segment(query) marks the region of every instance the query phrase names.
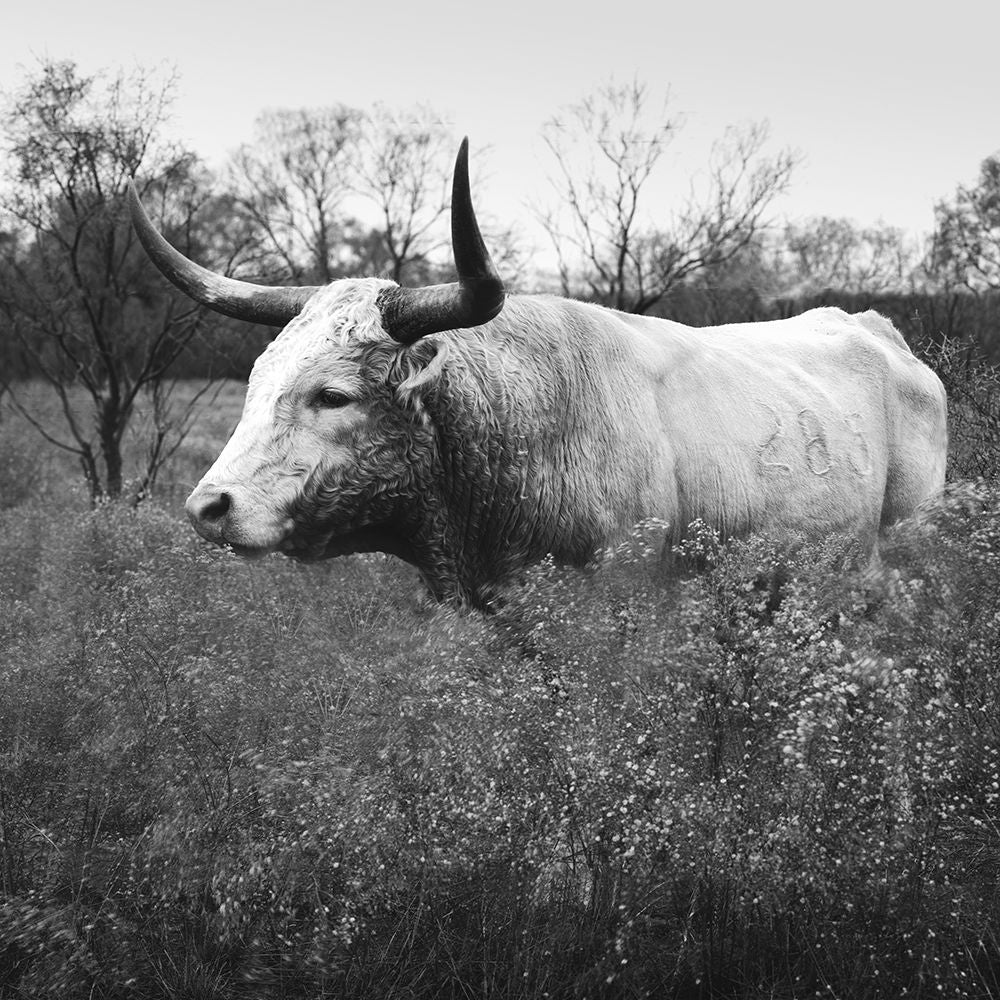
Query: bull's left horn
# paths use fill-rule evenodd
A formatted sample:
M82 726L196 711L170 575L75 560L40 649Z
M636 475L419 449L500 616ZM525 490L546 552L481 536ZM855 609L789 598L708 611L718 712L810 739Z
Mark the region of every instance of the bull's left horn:
M416 289L393 287L381 292L378 299L384 327L393 339L407 345L432 333L482 325L500 313L505 301L504 287L482 238L472 204L468 168L468 137L461 142L454 171L452 197L452 240L454 257L459 279L457 283L435 285Z
M162 274L192 299L222 314L238 319L271 326L283 327L302 310L305 304L320 286L286 287L258 285L217 274L189 260L168 243L152 223L140 201L133 182L129 181L128 200L133 225L147 254Z

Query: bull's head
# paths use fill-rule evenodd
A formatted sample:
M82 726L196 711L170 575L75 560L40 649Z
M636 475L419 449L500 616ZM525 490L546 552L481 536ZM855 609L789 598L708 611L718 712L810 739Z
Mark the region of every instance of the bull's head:
M130 192L132 219L144 248L161 272L191 298L227 316L285 328L254 364L241 421L221 454L188 499L186 509L196 529L206 538L250 555L279 550L311 559L353 551L381 550L412 558L406 522L412 507L414 434L421 434L421 424L407 404L409 388L418 383L435 354L431 343L418 343L430 334L482 325L498 315L504 304L504 288L482 240L469 193L467 140L462 141L454 171L452 205L452 242L459 282L409 290L382 279L344 279L326 286L285 288L257 285L218 275L188 260L167 243L151 223L132 188Z

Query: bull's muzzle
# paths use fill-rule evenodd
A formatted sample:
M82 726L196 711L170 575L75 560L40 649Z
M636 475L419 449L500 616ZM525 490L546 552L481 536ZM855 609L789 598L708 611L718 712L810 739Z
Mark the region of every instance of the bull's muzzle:
M198 533L208 540L221 545L227 542L226 530L234 506L232 493L215 485L202 483L192 492L186 501L185 508L191 522Z
M218 545L229 545L240 554L252 557L274 551L283 545L294 531L294 521L285 513L277 513L257 495L235 484L218 484L203 481L191 494L186 503L186 511L196 531L206 539Z

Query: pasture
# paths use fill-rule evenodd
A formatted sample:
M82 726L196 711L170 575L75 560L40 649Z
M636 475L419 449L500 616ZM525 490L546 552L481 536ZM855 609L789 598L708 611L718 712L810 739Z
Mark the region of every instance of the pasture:
M994 484L954 481L936 509L889 534L878 571L855 572L848 547L831 541L796 551L778 603L767 581L779 558L765 538L722 546L705 531L687 549L704 570L667 579L658 559L660 529L650 524L586 573L544 564L529 573L496 616L463 615L428 602L413 570L384 556L357 556L306 567L275 556L249 564L199 541L183 516L182 499L215 455L238 416L243 387L228 384L204 409L147 503L91 508L70 457L48 448L14 412L4 410L0 442L0 998L170 998L985 997L1000 994L1000 493Z

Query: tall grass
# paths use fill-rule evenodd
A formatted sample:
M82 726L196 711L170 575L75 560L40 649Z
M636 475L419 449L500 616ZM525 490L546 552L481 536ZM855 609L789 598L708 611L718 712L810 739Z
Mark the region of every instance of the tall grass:
M664 575L659 527L650 524L587 573L545 564L530 572L493 617L467 616L429 604L409 568L375 555L304 567L276 557L250 564L199 543L174 506L90 507L67 497L57 475L10 479L0 530L0 996L32 998L439 997L986 997L1000 993L997 880L1000 873L1000 489L985 483L953 485L940 505L885 538L881 566L858 569L854 552L832 541L781 553L762 538L722 546L705 530L688 547L699 572Z

